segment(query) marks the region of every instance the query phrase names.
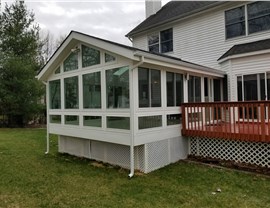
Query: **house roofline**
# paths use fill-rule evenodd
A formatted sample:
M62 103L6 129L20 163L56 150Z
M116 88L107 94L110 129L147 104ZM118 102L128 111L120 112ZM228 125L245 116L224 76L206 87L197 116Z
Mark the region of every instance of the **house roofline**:
M189 62L185 61L181 59L163 54L158 53L154 53L118 43L92 36L79 32L75 31L71 31L69 34L39 72L37 76L38 79L43 80L44 76L48 76L48 74L57 63L59 55L64 51L69 49L66 47L71 47L77 44L77 42L86 42L86 44L89 39L97 42L93 45L101 48L106 50L106 47L111 47L111 52L114 52L119 55L134 61L139 61L141 56L147 57L150 62L149 63L161 65L165 66L167 62L172 67L184 70L184 71L210 75L213 76L223 77L225 73L221 71Z
M142 29L140 29L136 31L136 27L128 33L125 36L129 38L133 36L137 35L151 29L168 24L169 23L177 21L177 22L195 15L198 15L203 13L207 10L210 9L215 8L228 2L226 1L219 1L212 4L208 5L207 5L201 8L179 15L176 16L172 18L167 19L151 25ZM150 17L156 15L154 14L147 18L152 18ZM146 19L144 21L140 23L137 27L145 21ZM161 11L160 9L157 13Z
M237 54L228 56L224 58L218 60L219 65L220 64L226 61L233 59L242 58L252 56L266 54L270 53L270 49L266 49L268 50L263 50L252 52Z

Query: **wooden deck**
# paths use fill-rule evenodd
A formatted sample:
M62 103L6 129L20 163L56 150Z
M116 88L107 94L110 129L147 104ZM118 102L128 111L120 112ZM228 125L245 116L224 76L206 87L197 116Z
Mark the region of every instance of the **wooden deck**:
M270 101L255 101L253 102L226 102L204 103L186 103L182 105L182 135L186 136L216 138L239 140L243 141L266 142L270 143Z

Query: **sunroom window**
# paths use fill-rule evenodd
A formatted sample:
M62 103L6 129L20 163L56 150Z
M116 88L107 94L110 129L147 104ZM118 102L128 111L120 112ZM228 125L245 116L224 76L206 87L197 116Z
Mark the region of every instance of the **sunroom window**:
M101 79L100 72L94 72L96 73L87 74L83 75L83 107L86 108L101 108Z
M60 84L60 80L53 80L55 81L50 81L49 84L49 95L50 105L50 109L61 109L61 95Z
M270 2L266 1L261 1L253 3L247 5L248 13L248 27L249 33L253 33L270 29Z
M188 102L201 102L201 78L196 76L189 76L188 85Z
M161 107L161 78L160 71L158 70L143 68L139 68L139 107Z
M225 12L225 19L226 37L227 39L232 38L239 36L245 35L245 7L243 6L229 10Z
M183 76L184 75L175 73L169 72L166 73L167 89L167 105L168 107L175 106L180 106L183 101Z
M72 52L65 60L63 64L64 70L64 72L70 71L78 69L78 53Z
M95 65L100 64L100 51L93 48L92 48L82 45L82 67L86 67Z
M78 77L76 76L74 77L66 78L64 79L64 83L65 101L65 109L77 109L79 108L79 104L78 87Z
M105 63L112 62L116 60L116 58L112 55L105 53Z
M107 101L107 108L129 108L129 67L125 66L126 67L122 67L109 70L106 71L106 81Z

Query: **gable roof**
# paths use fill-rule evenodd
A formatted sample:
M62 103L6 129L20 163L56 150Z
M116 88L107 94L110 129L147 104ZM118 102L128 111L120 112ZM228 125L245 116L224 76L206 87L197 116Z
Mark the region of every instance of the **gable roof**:
M222 59L224 59L230 56L236 55L253 52L264 50L266 50L270 49L270 39L264 39L266 40L262 40L248 43L235 45L231 48L218 59L218 61Z
M37 78L44 81L49 75L63 60L77 44L82 42L90 44L94 46L111 52L129 59L135 61L141 61L141 56L145 57L145 63L154 63L164 64L165 63L173 67L192 72L216 76L223 77L225 73L219 70L211 68L196 64L174 57L158 53L154 53L129 46L107 40L92 36L79 32L75 31L71 31L69 34L59 47L50 58L48 61L38 73Z
M226 3L222 1L170 1L160 9L157 13L152 15L146 19L140 24L132 30L125 36L130 37L136 34L144 31L148 29L156 27L161 25L178 19L178 20L197 13L208 9L224 3Z

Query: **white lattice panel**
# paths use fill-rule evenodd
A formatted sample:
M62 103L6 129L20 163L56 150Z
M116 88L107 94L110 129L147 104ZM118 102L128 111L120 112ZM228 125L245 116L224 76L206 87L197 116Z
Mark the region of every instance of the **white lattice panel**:
M270 144L266 143L246 142L230 140L217 139L201 138L190 138L190 155L193 155L207 157L216 158L224 160L230 160L238 162L247 163L258 165L264 167L270 167Z
M146 160L147 164L145 172L147 173L162 167L169 164L169 147L168 140L161 140L163 141L153 142L145 145L146 151Z

